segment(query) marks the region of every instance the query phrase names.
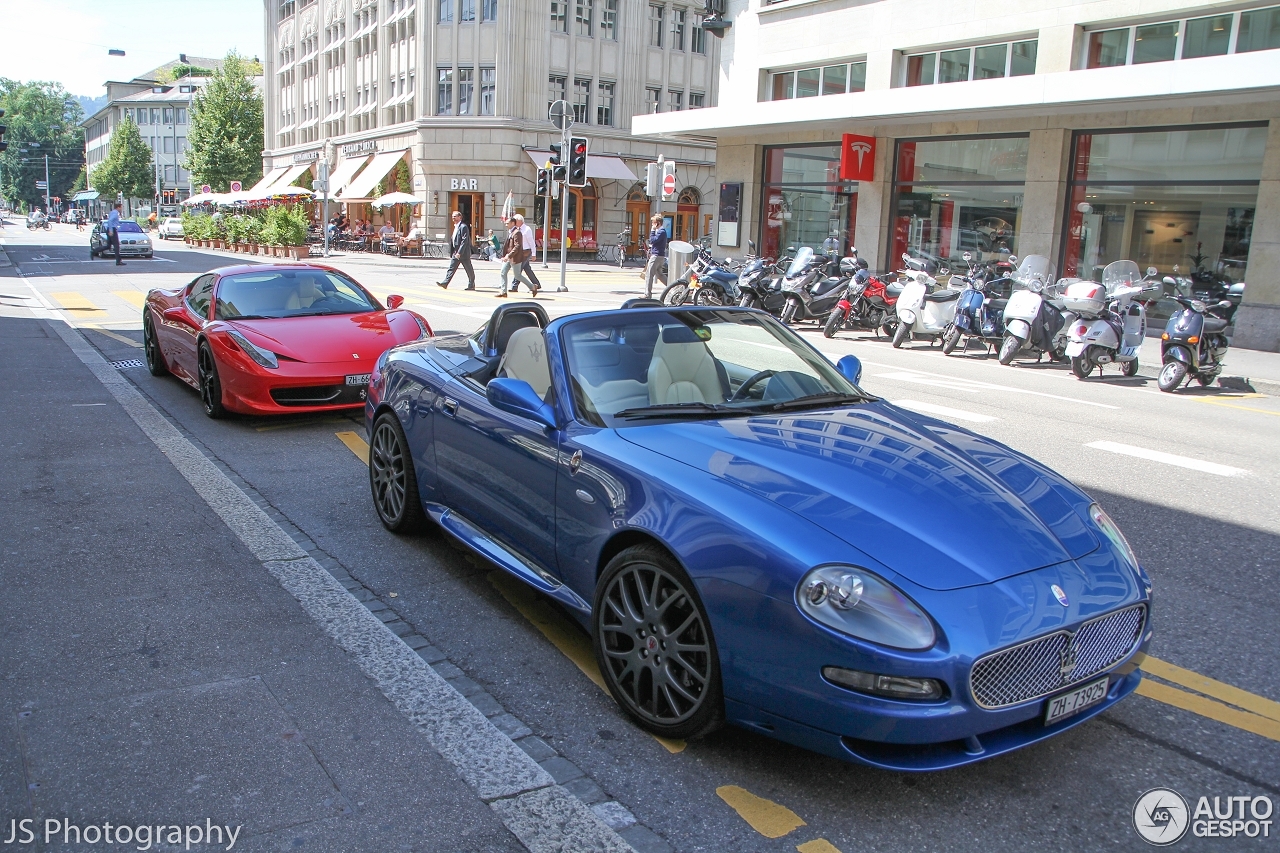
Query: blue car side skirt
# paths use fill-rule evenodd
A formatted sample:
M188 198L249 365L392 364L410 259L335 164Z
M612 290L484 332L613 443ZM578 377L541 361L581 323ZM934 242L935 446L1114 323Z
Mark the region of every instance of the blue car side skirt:
M470 522L449 508L436 503L426 503L424 506L429 516L447 532L469 548L535 589L560 602L582 616L588 617L592 610L591 605L552 575L547 573L485 534Z

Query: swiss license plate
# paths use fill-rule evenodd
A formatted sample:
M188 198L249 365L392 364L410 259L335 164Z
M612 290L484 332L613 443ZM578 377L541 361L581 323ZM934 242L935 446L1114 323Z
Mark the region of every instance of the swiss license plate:
M353 386L363 386L368 385L371 375L372 374L366 373L365 374L347 375L345 378L346 385Z
M1109 678L1104 678L1078 688L1070 692L1053 697L1049 700L1044 722L1049 725L1080 712L1103 701L1106 697Z

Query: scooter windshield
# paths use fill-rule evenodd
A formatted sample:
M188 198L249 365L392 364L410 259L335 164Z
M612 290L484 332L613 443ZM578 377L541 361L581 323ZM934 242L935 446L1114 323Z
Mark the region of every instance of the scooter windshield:
M1102 282L1107 293L1112 295L1119 287L1141 286L1142 274L1136 262L1129 260L1118 260L1107 265L1103 272Z
M1055 280L1055 270L1054 266L1047 257L1038 255L1029 255L1022 259L1017 270L1010 277L1020 288L1032 290L1038 292Z
M787 278L791 278L801 272L812 260L814 256L813 250L808 247L803 247L798 250L795 258L788 269L786 275Z

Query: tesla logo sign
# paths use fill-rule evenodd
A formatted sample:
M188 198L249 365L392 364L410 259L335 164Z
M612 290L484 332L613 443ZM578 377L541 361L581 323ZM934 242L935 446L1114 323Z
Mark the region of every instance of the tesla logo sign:
M840 169L840 179L844 181L873 181L876 138L845 133L842 138Z

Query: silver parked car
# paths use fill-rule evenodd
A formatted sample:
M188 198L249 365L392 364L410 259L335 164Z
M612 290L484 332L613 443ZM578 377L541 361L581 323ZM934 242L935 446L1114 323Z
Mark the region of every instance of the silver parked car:
M121 256L152 258L153 254L153 247L150 239L135 221L122 220L119 229ZM94 225L90 238L90 252L91 258L113 254L108 244L105 221Z

